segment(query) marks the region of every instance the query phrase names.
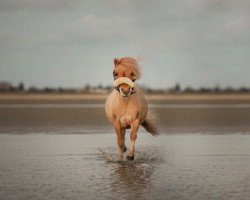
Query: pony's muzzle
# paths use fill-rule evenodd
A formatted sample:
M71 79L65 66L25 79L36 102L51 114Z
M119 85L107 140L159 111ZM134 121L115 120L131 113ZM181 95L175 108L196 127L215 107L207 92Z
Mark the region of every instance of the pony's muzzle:
M129 85L123 83L123 85L122 83L119 87L120 94L125 97L129 96L132 92L133 87L132 89Z
M121 77L119 78L114 81L114 85L115 87L120 93L123 97L126 97L134 93L135 93L134 86L134 82L130 79L126 77Z

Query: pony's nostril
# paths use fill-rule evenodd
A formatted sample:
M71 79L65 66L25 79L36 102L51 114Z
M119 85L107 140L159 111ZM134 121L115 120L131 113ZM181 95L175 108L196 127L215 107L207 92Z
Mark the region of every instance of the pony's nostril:
M126 90L122 88L122 92L124 93L128 93L127 92Z
M122 91L126 96L129 92L130 91L123 88L121 88Z

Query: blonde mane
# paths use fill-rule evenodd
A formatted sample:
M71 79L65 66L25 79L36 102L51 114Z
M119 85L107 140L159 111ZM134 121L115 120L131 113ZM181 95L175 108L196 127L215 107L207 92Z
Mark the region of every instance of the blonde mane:
M122 65L126 67L133 72L136 79L139 80L141 76L141 70L139 65L137 59L130 57L124 57L120 58L116 58L114 61L115 67L116 67L120 65Z

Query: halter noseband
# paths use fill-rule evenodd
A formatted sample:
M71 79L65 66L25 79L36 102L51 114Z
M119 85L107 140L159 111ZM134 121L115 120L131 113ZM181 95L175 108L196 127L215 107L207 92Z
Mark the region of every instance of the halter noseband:
M121 77L117 79L114 81L114 86L117 91L119 91L119 87L121 84L125 84L129 85L132 89L131 94L133 94L137 91L134 90L134 81L136 80L132 80L126 77Z

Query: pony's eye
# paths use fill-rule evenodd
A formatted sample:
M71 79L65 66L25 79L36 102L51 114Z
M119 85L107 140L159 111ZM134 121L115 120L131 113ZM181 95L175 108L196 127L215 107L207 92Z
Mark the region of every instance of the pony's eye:
M134 75L134 73L129 74L133 77Z
M113 76L117 76L117 74L114 70L113 72Z

